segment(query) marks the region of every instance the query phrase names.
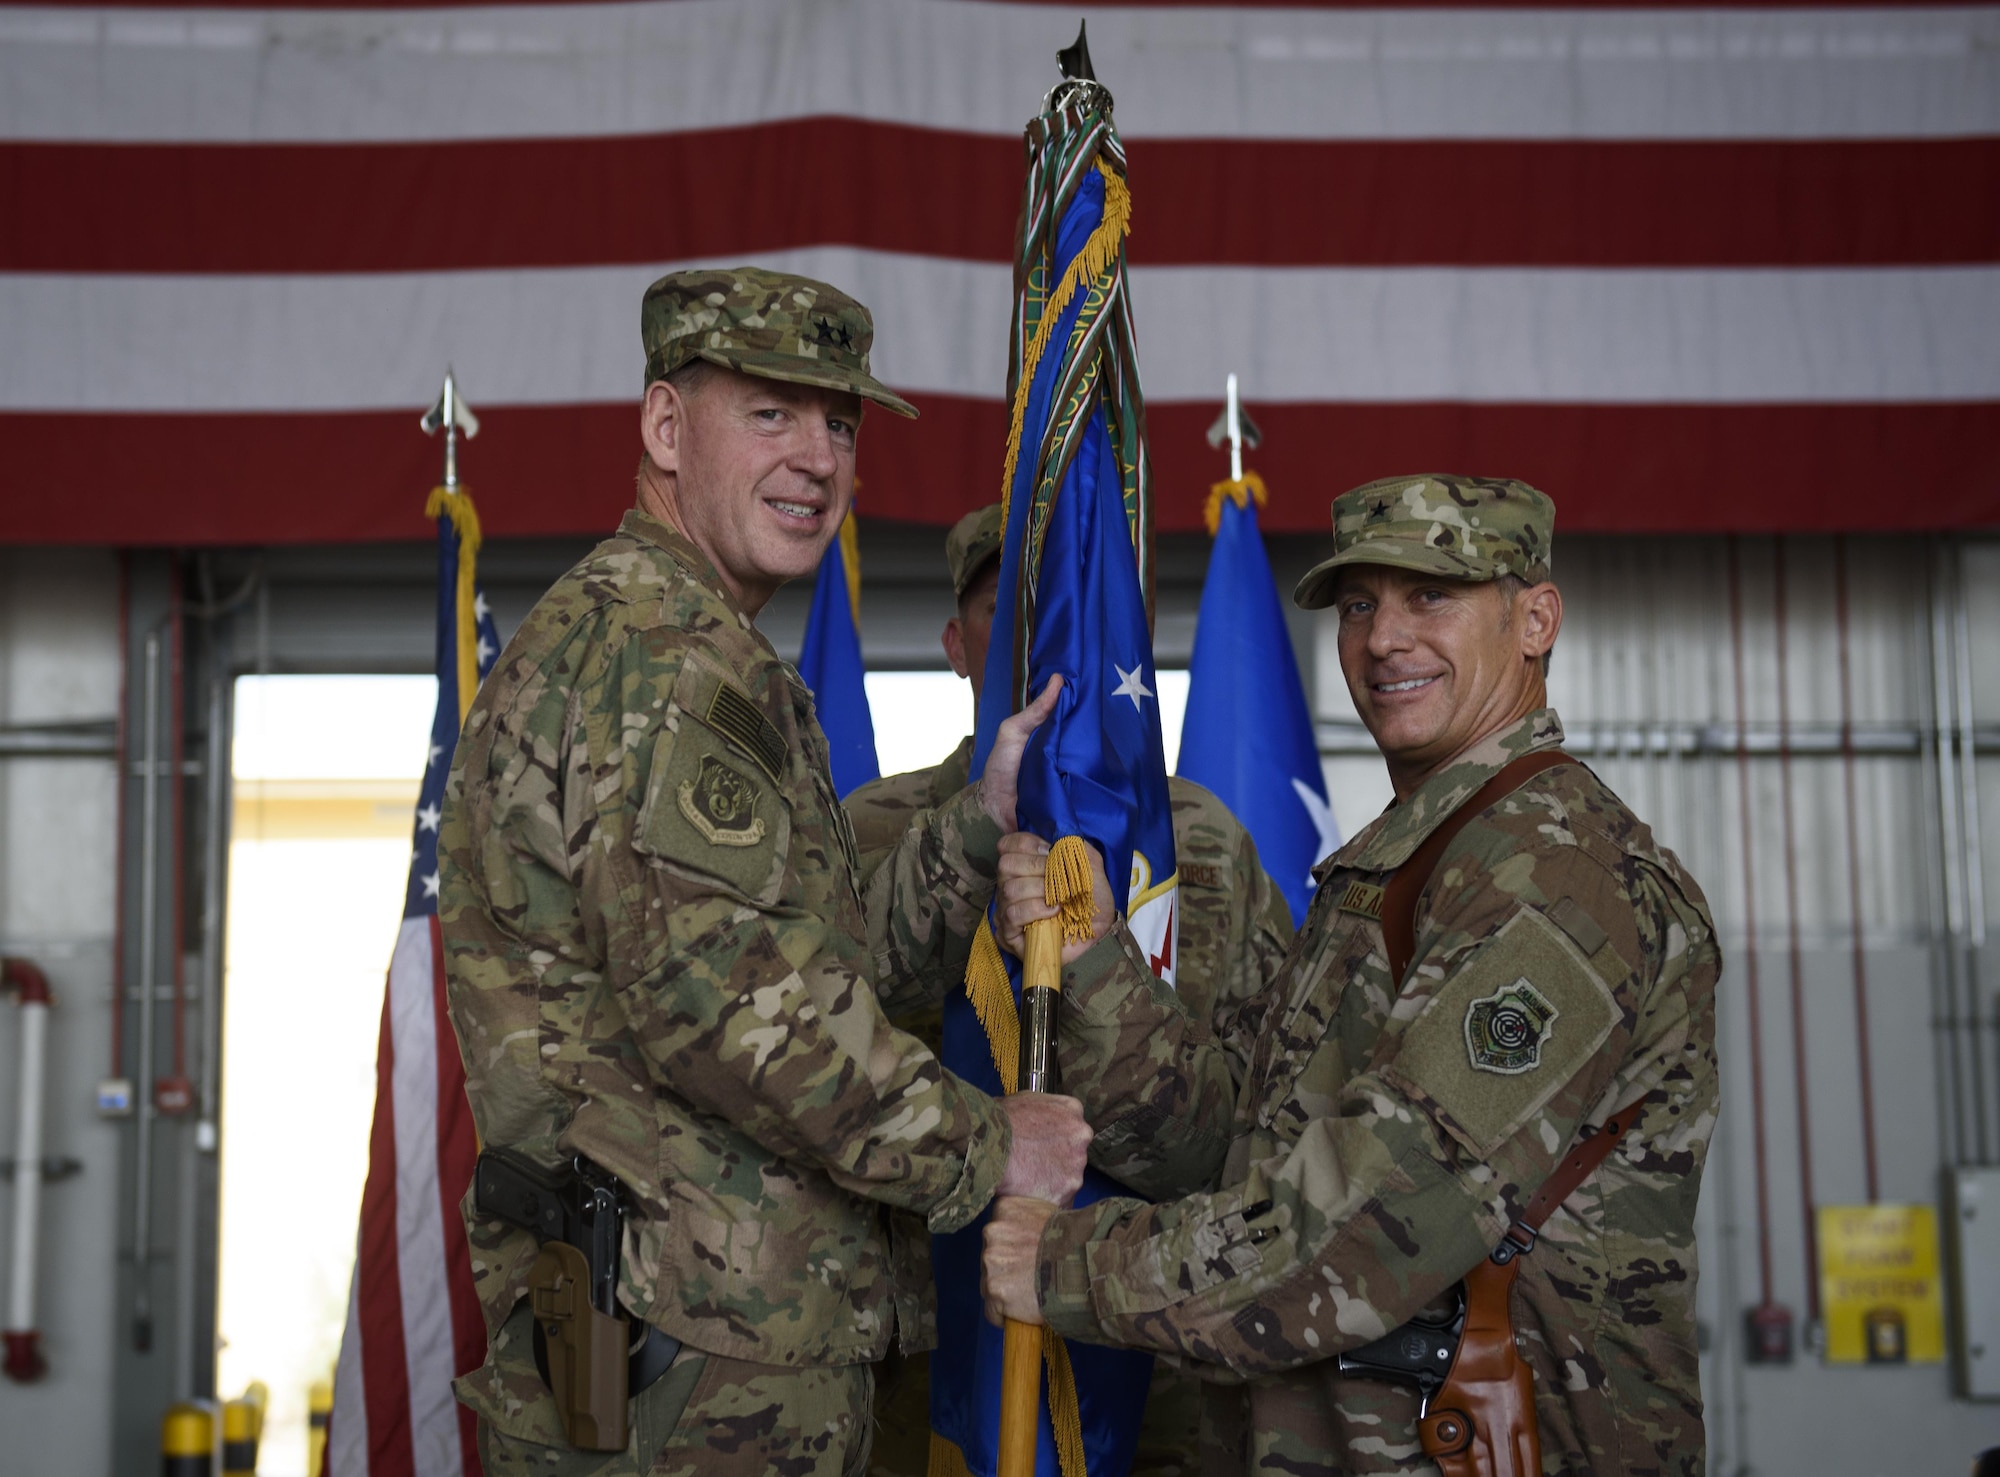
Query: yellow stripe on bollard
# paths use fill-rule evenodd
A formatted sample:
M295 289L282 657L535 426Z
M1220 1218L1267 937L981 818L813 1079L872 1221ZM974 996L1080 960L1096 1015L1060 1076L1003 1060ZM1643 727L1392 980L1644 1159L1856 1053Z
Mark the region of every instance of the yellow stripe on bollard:
M207 1406L191 1403L177 1403L169 1408L162 1419L160 1441L162 1462L161 1469L162 1477L211 1477L214 1428L212 1411Z
M259 1444L268 1392L262 1382L253 1382L240 1399L227 1402L223 1408L223 1436L222 1459L224 1477L255 1477Z

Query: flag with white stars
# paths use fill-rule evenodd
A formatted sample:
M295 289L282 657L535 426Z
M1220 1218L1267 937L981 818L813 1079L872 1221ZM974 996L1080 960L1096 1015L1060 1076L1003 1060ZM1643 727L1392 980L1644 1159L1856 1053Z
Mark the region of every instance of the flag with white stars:
M1302 923L1315 886L1313 868L1340 845L1298 663L1261 535L1253 497L1219 496L1216 532L1198 614L1178 772L1218 796L1254 838L1260 861L1285 896L1295 924Z
M1019 824L1049 840L1078 835L1099 849L1128 927L1158 977L1171 986L1177 969L1177 865L1149 616L1150 480L1123 243L1131 213L1123 154L1102 89L1060 99L1029 125L1031 157L1016 277L1015 349L998 602L982 687L971 773L980 775L1001 722L1058 674L1064 681L1055 711L1029 741L1019 775ZM931 1364L932 1470L995 1470L1003 1334L981 1316L979 1259L983 1221L934 1241L933 1265L939 1296L939 1346ZM1038 1477L1081 1477L1130 1469L1151 1372L1150 1355L1066 1341L1067 1360L1050 1364L1037 1444ZM994 1044L965 990L946 1001L942 1059L953 1071L990 1092L1000 1090ZM1074 1203L1131 1193L1092 1171ZM967 982L997 1005L989 980ZM1009 962L1018 1009L1019 961Z
M454 1398L450 1381L480 1363L486 1343L458 1204L469 1183L477 1147L458 1049L446 1009L438 905L440 886L438 848L445 788L464 712L501 647L491 613L474 577L479 525L463 489L432 495L438 508L437 702L413 825L413 846L403 916L390 963L378 1051L376 1104L348 1312L339 1355L325 1461L325 1477L481 1477L472 1417Z

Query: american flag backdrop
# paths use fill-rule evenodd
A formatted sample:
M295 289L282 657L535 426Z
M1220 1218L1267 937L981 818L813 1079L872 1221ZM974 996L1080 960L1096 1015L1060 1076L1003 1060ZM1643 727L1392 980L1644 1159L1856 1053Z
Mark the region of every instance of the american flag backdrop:
M470 573L478 538L467 500L457 521L442 512L436 521L439 552L437 656L438 699L415 819L405 906L390 965L378 1046L376 1100L348 1311L336 1371L324 1477L480 1477L472 1413L455 1400L451 1380L481 1362L487 1344L458 1203L471 1181L476 1144L458 1045L447 1013L439 919L439 831L446 784L465 708L499 651L496 627Z
M480 499L494 534L602 531L630 500L641 290L666 268L752 260L831 278L875 309L878 371L925 414L863 438L871 515L941 522L997 496L1020 130L1053 80L1079 6L958 0L640 0L636 3L360 8L0 7L0 540L187 542L415 537L425 446L406 430L448 359L488 415ZM2000 9L1963 5L1277 5L1085 5L1097 71L1114 93L1139 208L1129 250L1163 528L1195 528L1212 467L1200 437L1233 370L1269 435L1259 469L1286 490L1266 529L1321 528L1330 493L1391 470L1435 467L1522 475L1556 494L1567 530L1957 527L2000 519Z

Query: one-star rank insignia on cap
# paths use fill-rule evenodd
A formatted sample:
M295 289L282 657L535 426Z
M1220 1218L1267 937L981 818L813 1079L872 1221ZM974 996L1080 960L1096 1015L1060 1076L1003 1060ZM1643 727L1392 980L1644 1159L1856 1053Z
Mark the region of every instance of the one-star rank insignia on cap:
M679 808L687 820L711 845L745 847L759 843L767 833L764 820L754 814L759 789L751 780L714 755L704 755L697 776L681 781L677 791Z
M1560 1011L1523 976L1485 997L1474 1000L1468 1009L1463 1027L1472 1068L1504 1075L1518 1075L1532 1070L1540 1064L1540 1047L1548 1040Z

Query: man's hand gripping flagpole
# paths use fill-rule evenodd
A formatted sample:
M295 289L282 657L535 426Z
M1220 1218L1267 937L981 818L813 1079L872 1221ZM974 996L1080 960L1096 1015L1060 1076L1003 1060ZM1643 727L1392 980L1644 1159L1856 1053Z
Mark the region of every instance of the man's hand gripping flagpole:
M1098 917L1098 899L1110 897L1100 861L1080 836L1063 836L1050 848L1027 832L1017 832L1045 851L1041 864L1043 899L1051 913L1026 924L1022 937L1008 941L1023 960L1020 1049L1016 1091L1050 1093L1058 1090L1055 1044L1065 944L1085 945L1106 926ZM1045 1347L1042 1325L1007 1318L1005 1322L998 1477L1034 1477L1041 1401L1041 1376ZM1014 849L1013 856L1034 854Z

